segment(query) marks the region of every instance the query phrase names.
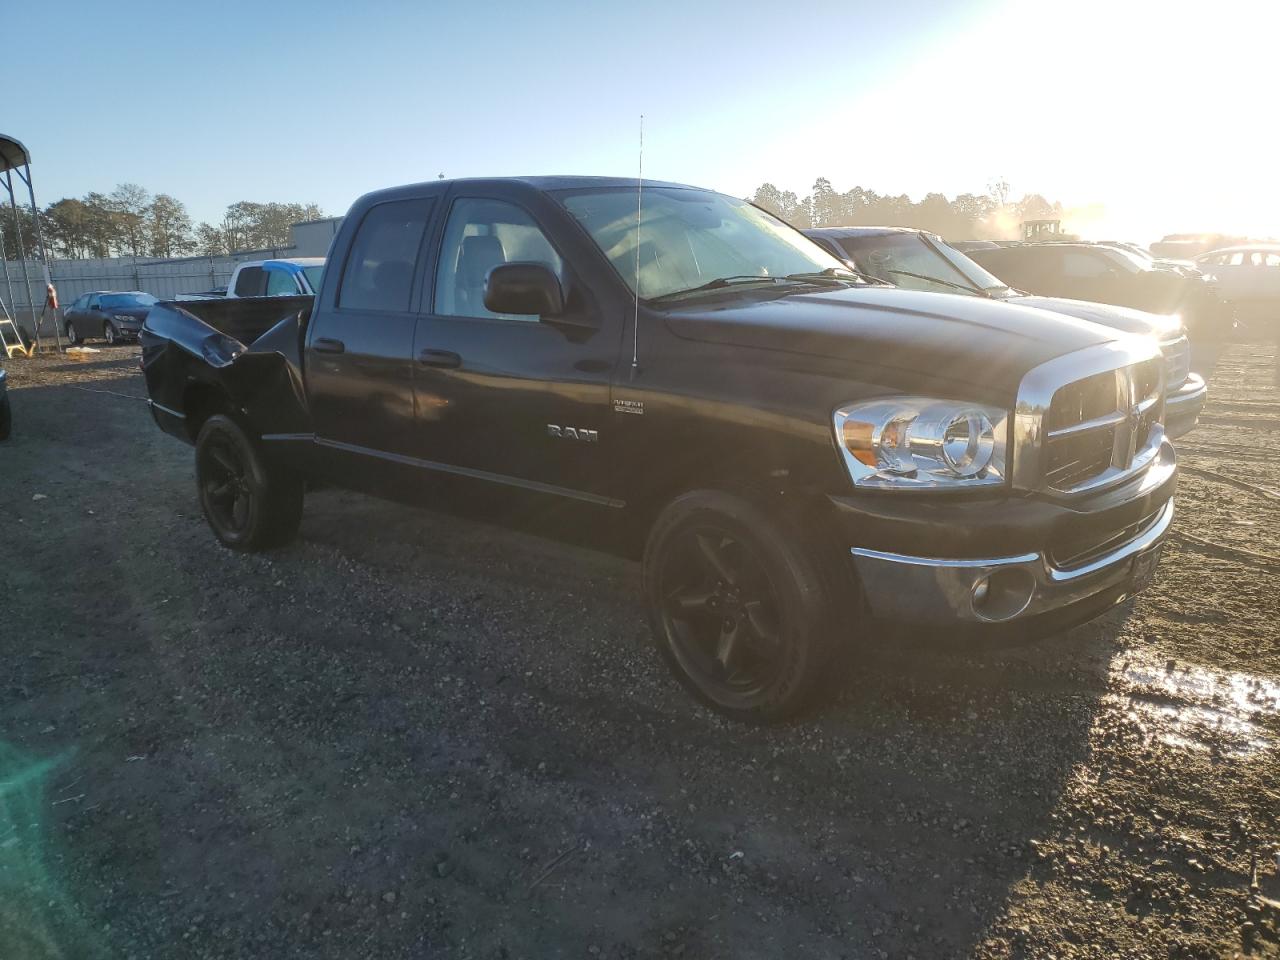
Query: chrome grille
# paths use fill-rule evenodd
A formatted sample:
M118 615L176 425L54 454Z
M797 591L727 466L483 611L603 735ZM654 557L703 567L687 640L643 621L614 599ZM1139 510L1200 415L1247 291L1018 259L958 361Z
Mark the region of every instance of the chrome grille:
M1164 359L1152 359L1094 374L1062 386L1054 394L1043 420L1044 454L1043 486L1060 493L1078 493L1133 471L1145 454L1154 450L1162 439Z
M1185 334L1180 337L1162 342L1160 346L1165 362L1165 375L1166 389L1171 392L1177 390L1186 380L1190 374L1190 359L1191 355L1189 340Z

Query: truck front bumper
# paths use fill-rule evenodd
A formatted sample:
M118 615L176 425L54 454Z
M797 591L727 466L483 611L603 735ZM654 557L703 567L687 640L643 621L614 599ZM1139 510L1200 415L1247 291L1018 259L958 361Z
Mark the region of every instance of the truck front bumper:
M895 501L855 505L851 497L836 500L840 522L857 539L850 552L867 609L877 619L906 625L995 625L1036 620L1062 627L1091 618L1102 609L1142 590L1152 580L1173 517L1177 470L1172 446L1166 442L1150 468L1123 486L1074 503L1035 497L908 506Z
M1200 375L1191 373L1176 392L1166 395L1165 427L1167 436L1172 440L1187 434L1196 424L1205 404L1207 396L1207 387L1204 380Z

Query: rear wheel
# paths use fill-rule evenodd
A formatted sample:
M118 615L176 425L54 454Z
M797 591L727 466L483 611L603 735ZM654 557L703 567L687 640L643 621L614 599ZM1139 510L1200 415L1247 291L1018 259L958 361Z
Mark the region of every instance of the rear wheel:
M721 492L699 491L679 497L661 514L649 538L644 557L645 596L652 630L658 649L680 682L703 702L733 719L768 723L791 716L809 705L820 687L836 646L837 616L814 552L804 549L799 536L746 500Z
M108 346L113 346L119 341L119 335L113 322L107 321L104 326L104 337Z
M235 421L225 415L217 414L209 418L200 429L196 445L196 468L198 491L203 512L216 537L226 546L240 551L253 552L284 544L295 536L300 523L304 496L303 480L293 473L267 463L253 441Z

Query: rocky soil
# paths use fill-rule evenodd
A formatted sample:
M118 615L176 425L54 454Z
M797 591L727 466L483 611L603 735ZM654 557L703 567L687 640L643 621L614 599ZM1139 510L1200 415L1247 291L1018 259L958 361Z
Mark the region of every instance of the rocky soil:
M15 435L0 451L0 956L7 960L96 957L855 958L1280 956L1280 462L1280 392L1273 386L1274 347L1231 346L1215 369L1204 422L1179 448L1184 470L1175 532L1153 588L1095 623L1037 643L978 652L937 644L871 649L851 661L837 702L802 723L764 730L730 724L691 703L649 649L635 565L571 546L332 490L310 496L300 540L278 553L243 557L218 547L198 514L189 450L151 425L134 347L9 363Z

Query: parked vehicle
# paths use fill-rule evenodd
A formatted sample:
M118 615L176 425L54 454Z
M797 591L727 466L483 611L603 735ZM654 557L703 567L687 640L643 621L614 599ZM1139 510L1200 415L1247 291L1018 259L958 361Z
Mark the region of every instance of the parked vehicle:
M237 265L228 284L225 296L233 298L279 296L314 295L318 290L325 263L324 258L295 258L243 262Z
M148 312L158 299L150 294L139 291L98 291L82 295L64 309L64 332L68 343L77 344L91 337L101 336L110 346L125 340L136 339Z
M1267 244L1230 247L1213 251L1195 258L1197 269L1214 278L1223 296L1233 304L1241 321L1247 325L1259 327L1280 325L1280 245Z
M1172 440L1193 429L1207 398L1205 379L1192 371L1190 341L1181 319L1122 307L1063 298L1030 296L1005 284L970 258L933 234L910 228L880 227L835 227L810 229L803 232L837 256L850 261L862 273L908 289L950 291L999 300L1006 303L1041 308L1108 326L1124 332L1150 337L1158 343L1166 362L1166 396L1165 429Z
M1144 258L1118 248L1081 242L1024 244L1000 248L971 251L972 259L1009 285L1038 295L1078 299L1135 308L1158 314L1180 314L1193 341L1226 339L1235 324L1231 310L1214 285L1203 278L1184 276L1178 272L1160 268Z
M164 303L150 313L143 335L143 364L154 419L162 429L194 445L197 491L212 533L230 549L260 550L295 536L310 479L583 537L642 558L644 601L658 650L693 696L734 718L768 721L792 714L820 693L840 644L876 641L887 627L922 626L956 636L1002 629L1023 638L1087 619L1150 582L1173 512L1176 458L1162 426L1164 361L1154 343L1095 324L976 297L903 290L860 278L797 231L746 201L678 185L603 178L549 177L428 182L374 193L357 200L333 241L330 267L317 297Z
M7 391L7 372L0 367L0 442L7 440L11 436L12 420L11 406Z
M1098 245L1114 247L1131 253L1150 263L1157 268L1171 270L1187 276L1202 276L1193 261L1157 257L1148 250L1135 243L1122 241L1114 241L1104 240L1093 242Z

